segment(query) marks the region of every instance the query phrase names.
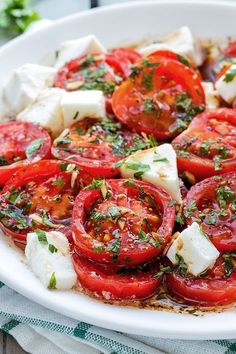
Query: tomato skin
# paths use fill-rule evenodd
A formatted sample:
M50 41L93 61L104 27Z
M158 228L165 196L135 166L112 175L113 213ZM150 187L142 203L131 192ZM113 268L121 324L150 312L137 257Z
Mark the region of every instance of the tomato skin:
M218 188L222 188L222 181L223 183L223 187L229 187L236 194L236 172L232 172L227 174L223 174L219 180L214 177L209 178L202 181L193 186L189 191L186 197L184 211L192 201L196 201L196 207L191 214L189 218L186 219L188 226L198 219L199 214L206 210L220 210L217 200L216 192ZM225 210L228 216L220 217L218 218L215 224L205 222L205 218L200 220L199 221L204 232L207 234L211 241L220 252L235 251L236 249L236 221L233 217L233 212L229 206ZM207 211L205 215L209 215Z
M0 167L0 186L4 185L14 173L22 167L27 165L33 162L36 162L42 159L46 159L51 157L51 139L49 134L46 130L39 126L32 123L16 121L8 122L0 124L0 135L2 139L2 145L0 151L0 155L7 158L10 156L19 154L22 158L22 160L6 165ZM41 138L43 142L36 153L31 158L27 159L25 155L25 151L32 141L36 140Z
M36 182L39 186L43 184L44 181L56 175L60 177L63 173L60 166L66 163L64 161L54 160L42 160L25 167L23 167L16 172L5 185L0 195L0 200L1 210L4 210L3 206L6 202L5 194L9 192L16 189L26 185L31 182ZM31 229L15 231L10 229L12 228L5 226L0 220L0 226L4 232L6 234L11 237L18 242L24 244L26 241L27 233L34 231ZM80 170L79 177L85 185L91 183L92 177L87 173ZM57 231L61 231L68 237L69 241L72 241L71 230L71 226L67 226L65 223L65 226L61 229L56 228ZM53 229L49 227L49 231ZM51 190L47 193L51 192ZM25 199L26 201L29 199ZM7 204L10 205L10 203Z
M236 299L236 273L232 272L228 278L224 277L223 262L222 256L217 259L216 263L212 269L208 270L206 277L197 277L193 278L183 277L179 274L175 272L166 275L166 280L167 286L172 294L173 293L182 299L185 303L193 305L212 306L218 306L227 305L233 303Z
M161 282L161 279L154 278L156 268L155 264L152 270L147 273L140 272L135 275L130 274L120 275L116 273L118 268L113 269L109 266L92 263L75 253L72 256L73 264L79 280L82 286L96 297L105 299L106 300L121 300L128 299L126 300L144 299L153 295L157 290Z
M228 108L221 108L216 110L207 111L195 117L187 129L172 141L172 144L177 154L177 163L179 172L187 171L193 174L197 181L216 175L220 175L226 173L236 170L236 145L235 141L236 133L236 111ZM221 144L227 148L231 155L230 158L227 158L220 160L220 169L215 169L215 164L212 158L208 158L207 155L200 156L195 153L196 146L209 139L215 141L219 146L219 139L221 139ZM196 142L192 141L187 148L183 147L192 139L196 139ZM222 132L219 130L222 126ZM185 151L188 153L185 155Z
M192 104L196 106L203 106L205 103L205 94L198 75L189 68L175 60L167 59L158 63L157 67L151 68L146 68L134 79L130 78L122 83L114 92L112 98L112 104L113 112L120 122L127 125L139 133L153 134L158 139L162 140L176 136L179 132L171 132L170 127L176 122L177 118L169 108L174 106L174 101L177 93L173 94L169 93L169 88L164 89L160 88L164 77L167 81L167 83L174 82L178 93L187 93L192 100ZM155 97L158 91L167 93L171 104L168 103L168 111L166 108L158 108L158 110L152 113L145 113L145 100ZM152 87L146 92L143 87L143 82L142 78L146 75L146 77L152 73ZM159 98L157 98L157 105L160 107L160 103L165 107L165 102L159 102ZM158 118L157 117L157 112L160 112ZM140 68L141 63L136 66ZM161 113L165 116L160 117Z
M120 66L120 71L122 71L124 75L124 78L128 78L129 74L130 76L131 68L130 70L131 65L140 60L142 56L136 51L134 49L130 48L116 48L112 50L112 56L116 58L116 61L118 61ZM108 59L109 53L106 57L107 61Z
M231 41L228 45L223 51L223 54L227 57L229 58L236 57L236 41Z
M133 152L142 149L149 148L150 144L147 138L130 131L115 120L105 119L101 122L100 120L93 118L87 118L73 124L68 131L67 135L64 136L61 142L60 137L55 140L52 147L52 155L56 158L65 160L75 164L95 177L106 178L111 178L119 175L119 171L114 165L126 157ZM67 142L63 143L63 139Z
M80 191L76 199L73 211L73 228L75 249L80 254L98 263L126 265L131 266L141 264L153 259L159 255L163 250L166 244L170 239L174 225L175 211L175 207L167 205L171 199L163 190L141 181L135 181L136 187L124 186L125 180L121 179L117 180L107 180L106 182L113 195L122 193L127 195L130 193L130 200L132 200L132 193L138 193L138 188L142 188L146 194L153 196L156 204L160 206L162 215L161 219L161 223L156 232L159 236L162 242L159 248L155 247L149 243L145 243L145 247L137 246L134 241L130 244L128 233L122 234L119 251L115 259L114 259L112 251L103 247L101 252L97 252L96 249L98 242L92 238L90 234L88 234L85 227L86 221L86 216L91 210L95 202L101 198L101 192L97 189ZM102 246L110 245L109 243L102 242L98 243Z

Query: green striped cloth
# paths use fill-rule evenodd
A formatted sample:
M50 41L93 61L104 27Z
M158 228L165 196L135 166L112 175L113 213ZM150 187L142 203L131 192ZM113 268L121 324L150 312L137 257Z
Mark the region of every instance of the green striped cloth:
M236 353L236 341L223 340L211 341L190 341L172 340L157 338L132 335L125 333L103 329L83 322L79 322L47 309L27 299L6 286L0 282L0 326L3 331L10 333L27 352L35 354L81 354L98 354L102 353L109 354L142 354L146 353L151 354L167 353L190 354L213 354L227 354Z

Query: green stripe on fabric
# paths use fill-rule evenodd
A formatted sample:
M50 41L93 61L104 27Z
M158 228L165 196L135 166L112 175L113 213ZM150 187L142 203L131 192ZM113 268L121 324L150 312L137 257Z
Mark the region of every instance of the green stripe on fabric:
M231 354L236 353L236 343L230 343L229 341L228 346L228 348L225 352L225 354Z
M136 349L121 343L120 342L113 339L108 338L99 334L93 333L88 331L85 338L87 341L96 343L103 346L109 350L113 350L113 353L122 354L147 354L147 353L141 350Z
M78 337L82 339L85 339L87 333L90 327L92 327L91 325L83 322L82 322L78 323L78 324L74 330L73 335L76 337Z
M5 284L0 281L0 288L2 288Z
M14 328L19 325L20 322L16 320L11 320L5 324L1 327L2 330L8 333Z

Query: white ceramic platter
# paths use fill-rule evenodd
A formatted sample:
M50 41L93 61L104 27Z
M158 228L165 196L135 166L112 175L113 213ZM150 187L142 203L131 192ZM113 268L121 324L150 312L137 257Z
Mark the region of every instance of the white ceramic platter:
M188 25L197 37L205 37L224 38L230 35L236 37L236 28L235 24L236 12L236 3L200 1L170 1L155 1L133 2L116 6L111 6L81 13L59 20L49 27L34 33L22 36L9 43L0 49L0 70L1 74L0 89L14 68L26 62L40 62L47 57L48 53L53 53L61 41L93 33L108 47L139 40L150 35L162 35L183 25ZM53 291L46 290L28 269L18 252L7 245L4 239L0 237L0 279L9 286L28 298L62 314L106 328L142 335L184 339L209 339L236 338L236 311L229 311L218 314L208 314L198 317L187 315L106 305L78 293Z

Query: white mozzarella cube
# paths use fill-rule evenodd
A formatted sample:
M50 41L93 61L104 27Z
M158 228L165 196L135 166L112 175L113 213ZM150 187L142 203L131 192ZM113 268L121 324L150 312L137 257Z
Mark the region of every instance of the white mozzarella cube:
M236 97L236 64L234 64L230 66L230 68L216 81L215 85L216 89L221 97L228 103L231 104Z
M32 103L41 91L47 88L52 86L54 78L56 71L54 68L43 66L35 64L24 64L15 70L6 85L3 90L3 96L7 110L12 113L16 114L23 110L28 104Z
M178 260L176 256L177 255L181 256L187 266L188 272L196 276L213 266L216 260L220 254L216 248L208 239L201 230L198 224L195 222L188 227L179 234L170 247L167 253L167 256L174 265L178 264Z
M25 108L22 112L17 115L17 120L29 122L33 123L38 124L45 128L51 132L53 136L57 136L61 133L64 128L64 124L62 111L61 106L61 100L63 95L65 91L60 89L53 88L42 91L32 103Z
M131 178L135 177L135 174L143 169L144 173L141 173L141 179L152 184L162 188L175 200L179 203L182 201L180 189L180 182L178 176L177 166L176 159L176 154L173 148L170 144L163 144L159 146L149 149L136 152L128 157L120 168L122 177L127 178Z
M213 109L219 108L220 104L220 100L219 93L215 89L213 83L209 82L202 82L202 85L204 89L206 100L206 109L212 110Z
M46 238L42 241L36 232L28 233L25 253L27 261L34 274L39 278L43 285L47 288L54 288L62 290L71 289L75 285L77 278L72 262L70 252L69 243L65 235L60 232L54 231L44 233Z
M103 118L106 116L105 99L103 92L99 90L78 90L80 91L65 92L62 98L61 103L62 110L64 119L64 128L66 128L76 121L87 117L92 118Z
M145 47L141 47L139 50L142 55L148 55L158 50L170 50L179 54L187 57L193 61L198 66L202 64L203 58L200 50L196 44L193 36L190 30L187 26L184 26L169 34L165 37L161 41L157 43L153 43Z
M70 40L69 40L62 43L61 44L57 52L57 56L55 64L55 67L58 69L64 65L71 60L84 55L91 54L99 54L106 53L106 49L94 35L89 35L78 39Z

